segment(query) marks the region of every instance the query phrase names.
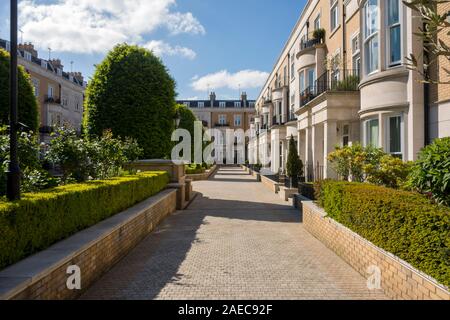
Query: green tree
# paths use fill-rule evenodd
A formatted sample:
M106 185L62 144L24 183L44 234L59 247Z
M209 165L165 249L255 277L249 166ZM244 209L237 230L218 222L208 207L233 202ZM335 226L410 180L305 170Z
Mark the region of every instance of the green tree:
M165 158L169 155L172 146L171 135L174 127L173 120L175 100L175 83L160 59L151 52L142 48L125 44L119 44L107 56L103 62L97 66L93 78L90 82L86 91L86 96L84 122L84 129L88 135L101 136L104 131L110 129L115 136L130 137L136 139L139 145L144 151L142 155L146 158Z
M188 131L189 131L191 138L191 159L194 159L194 154L195 150L194 145L194 136L195 138L194 132L195 128L194 125L196 121L198 121L197 117L194 114L190 109L183 105L179 104L175 106L175 113L177 113L180 119L179 127L177 128L182 129L184 129Z
M289 149L286 167L286 172L289 178L296 178L303 175L303 164L300 158L299 157L296 144L293 136L291 136L289 143Z
M38 106L31 83L29 75L25 71L23 67L19 66L18 75L18 121L26 125L28 129L36 133L38 131L39 125L38 114L39 116ZM0 123L5 125L9 124L10 96L10 56L8 52L0 48Z
M438 67L438 60L442 57L450 62L450 48L444 40L450 38L450 23L447 19L447 12L440 14L438 12L438 6L446 4L450 0L404 0L404 5L410 8L414 11L419 14L424 26L419 28L419 32L416 33L422 40L424 44L424 50L428 55L424 56L424 61L419 63L419 57L412 54L407 58L409 62L409 68L416 71L424 77L423 83L433 83L450 84L450 81L444 81L433 76L431 69ZM446 72L450 77L450 71L444 67L440 66Z

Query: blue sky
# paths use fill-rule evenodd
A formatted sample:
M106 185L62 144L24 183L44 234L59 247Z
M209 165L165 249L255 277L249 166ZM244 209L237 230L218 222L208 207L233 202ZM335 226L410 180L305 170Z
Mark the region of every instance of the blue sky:
M154 50L163 60L177 83L177 91L181 100L196 97L205 98L208 87L216 92L221 99L236 98L239 92L239 86L248 93L250 98L256 98L262 85L280 52L306 1L303 0L156 0L21 0L19 24L24 33L23 37L24 41L32 41L39 49L41 57L48 58L48 47L52 48L51 56L62 60L66 70L70 72L70 61L74 62L73 67L74 71L81 71L87 77L93 74L95 64L100 62L111 47L118 42L135 43ZM9 13L9 1L0 1L0 38L9 39L8 17Z

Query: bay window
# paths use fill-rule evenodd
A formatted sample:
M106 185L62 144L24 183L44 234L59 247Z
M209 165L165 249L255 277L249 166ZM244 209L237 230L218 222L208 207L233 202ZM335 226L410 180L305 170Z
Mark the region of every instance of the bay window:
M365 129L365 145L368 146L379 147L379 120L377 117L376 119L372 119L368 120L364 123Z
M387 148L387 152L397 157L402 158L403 142L402 134L403 130L403 125L402 116L397 115L388 117L387 122L387 141L388 143Z
M379 69L379 13L378 0L367 0L364 6L364 53L365 71L367 75Z
M387 41L388 55L388 66L393 66L401 64L401 35L400 12L400 0L387 0L387 19L386 17L387 24L386 37Z

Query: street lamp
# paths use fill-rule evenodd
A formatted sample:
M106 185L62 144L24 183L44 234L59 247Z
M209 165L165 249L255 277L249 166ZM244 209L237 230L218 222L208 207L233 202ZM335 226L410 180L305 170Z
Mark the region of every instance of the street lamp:
M10 30L11 50L10 55L11 59L10 64L10 160L7 175L7 197L9 201L20 200L20 171L17 152L18 146L17 136L18 118L18 70L17 53L18 47L17 43L18 41L17 37L18 25L18 9L17 0L10 0Z

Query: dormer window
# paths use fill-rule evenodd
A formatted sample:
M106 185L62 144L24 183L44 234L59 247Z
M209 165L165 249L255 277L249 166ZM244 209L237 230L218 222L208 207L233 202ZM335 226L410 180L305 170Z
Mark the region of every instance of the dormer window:
M62 69L61 68L57 68L57 74L58 76L62 76Z
M220 103L219 101L219 107L221 108L225 108L226 106L226 102L221 101Z
M183 103L185 107L189 108L190 106L190 102L185 102Z
M47 61L43 60L41 60L41 67L45 69L47 69Z
M205 107L205 103L203 102L199 102L198 105L199 108L204 108Z
M31 53L30 53L26 51L24 51L24 58L29 61L31 61L32 57Z
M234 105L235 108L241 108L242 105L241 102L235 102Z
M9 53L11 51L11 47L10 42L7 41L6 44L6 49Z

